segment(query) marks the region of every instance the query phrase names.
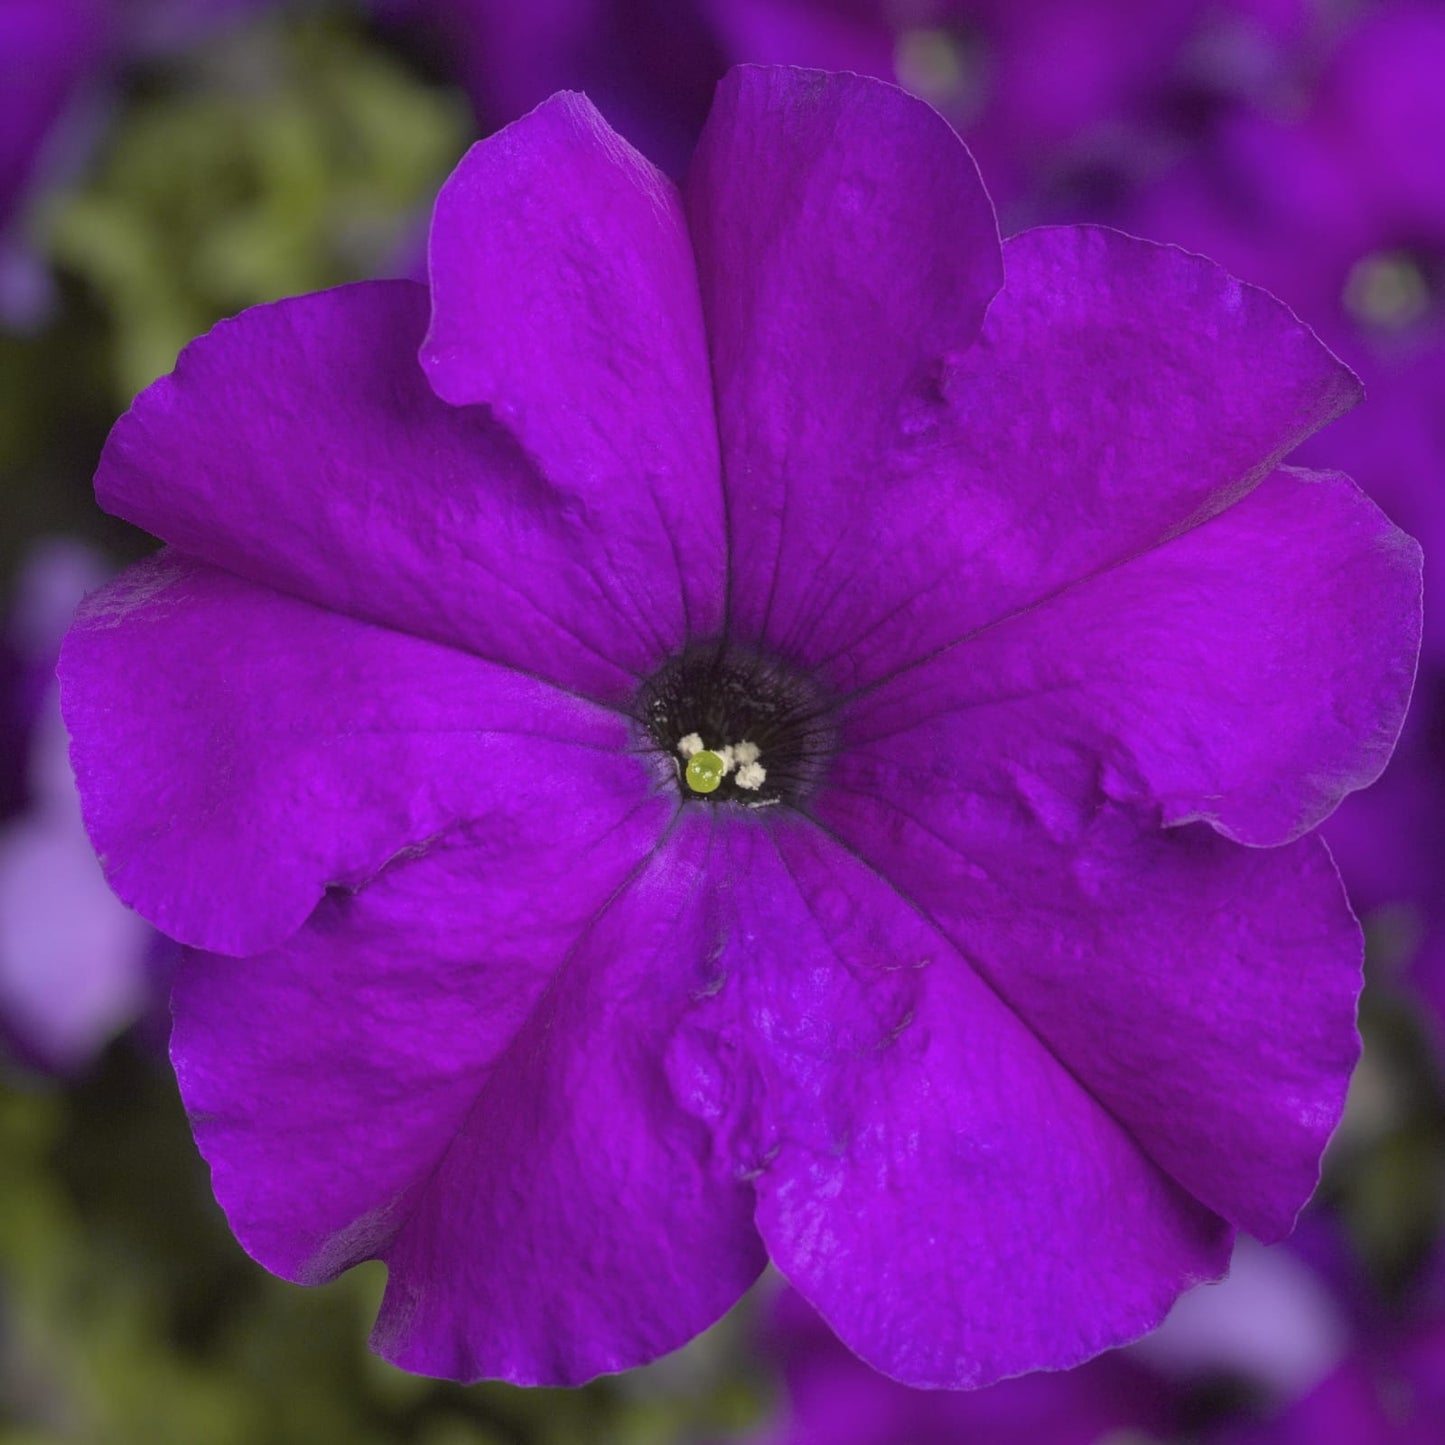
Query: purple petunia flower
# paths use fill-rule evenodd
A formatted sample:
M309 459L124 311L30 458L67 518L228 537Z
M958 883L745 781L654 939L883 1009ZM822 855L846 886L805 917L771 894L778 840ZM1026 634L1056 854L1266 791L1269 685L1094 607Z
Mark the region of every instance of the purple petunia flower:
M1360 937L1314 823L1382 769L1401 721L1418 644L1419 552L1343 477L1280 466L1296 443L1356 399L1355 380L1283 306L1197 257L1098 228L1043 229L1000 245L988 199L957 136L922 102L860 77L745 67L723 83L683 192L611 133L587 101L564 94L470 152L436 203L430 284L372 283L254 309L195 343L114 429L96 481L101 502L171 544L86 604L61 664L86 821L118 894L192 949L175 988L173 1058L200 1145L239 1240L273 1271L314 1283L374 1256L390 1268L375 1345L402 1367L443 1375L570 1383L668 1351L721 1315L772 1258L855 1352L905 1382L956 1386L1081 1359L1155 1325L1181 1288L1222 1272L1235 1228L1277 1238L1310 1191L1355 1058Z

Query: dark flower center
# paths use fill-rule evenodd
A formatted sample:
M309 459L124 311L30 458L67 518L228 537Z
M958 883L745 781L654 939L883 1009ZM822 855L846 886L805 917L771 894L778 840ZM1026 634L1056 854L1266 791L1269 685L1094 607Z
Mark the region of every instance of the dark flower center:
M681 793L690 800L758 805L799 801L818 783L835 742L828 701L810 678L774 658L730 642L712 641L692 644L646 680L638 694L637 715L653 744L672 764Z

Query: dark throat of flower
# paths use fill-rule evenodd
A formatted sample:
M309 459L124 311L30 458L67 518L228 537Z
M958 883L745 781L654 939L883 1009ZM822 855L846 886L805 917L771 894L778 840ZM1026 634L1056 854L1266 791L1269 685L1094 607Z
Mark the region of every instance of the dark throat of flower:
M647 678L638 694L636 714L652 745L668 760L684 800L708 803L733 803L756 807L799 802L817 787L835 748L835 731L828 699L810 677L776 658L729 641L710 640L691 644Z

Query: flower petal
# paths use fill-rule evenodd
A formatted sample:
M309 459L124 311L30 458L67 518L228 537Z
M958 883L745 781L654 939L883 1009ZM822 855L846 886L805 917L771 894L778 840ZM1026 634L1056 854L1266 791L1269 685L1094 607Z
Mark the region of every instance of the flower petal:
M1002 272L993 211L969 154L947 124L925 104L886 84L854 75L744 66L722 81L685 187L711 346L729 507L731 630L753 640L785 635L817 585L854 584L861 556L867 558L870 602L885 607L872 564L888 534L869 534L905 481L913 454L937 423L945 404L938 388L947 363L973 342ZM905 593L913 584L912 573L890 579Z
M997 998L943 935L859 858L812 826L780 812L769 824L729 827L730 873L748 880L732 902L739 921L714 959L715 977L671 1051L670 1070L679 1099L708 1121L741 1170L755 1175L758 1225L772 1258L850 1347L876 1368L909 1384L948 1387L976 1386L1025 1369L1069 1365L1155 1326L1182 1287L1223 1272L1231 1232L1145 1157L1133 1139Z
M86 842L73 796L68 809L52 806L39 815L18 819L0 830L0 1019L25 1050L49 1068L72 1069L87 1064L108 1040L138 1016L148 997L146 957L154 936L141 919L121 905L109 891Z
M205 956L188 959L176 988L173 1058L197 1136L238 1239L271 1270L314 1284L369 1256L387 1260L390 1278L374 1343L404 1368L466 1380L497 1375L517 1382L567 1384L634 1364L681 1344L732 1305L763 1265L747 1186L729 1178L711 1157L706 1129L674 1107L661 1072L661 1039L688 1003L704 942L679 925L677 899L695 889L707 836L660 844L640 813L585 838L558 827L561 810L532 808L501 830L489 820L421 858L397 863L355 895L330 895L309 925L279 951L239 963Z
M1288 842L1322 821L1345 795L1376 780L1392 752L1409 701L1420 637L1420 550L1344 477L1282 468L1242 501L1201 526L947 649L855 701L842 734L855 781L871 760L922 753L950 760L962 787L1002 767L1022 767L1061 792L1074 787L1059 774L1107 770L1114 794L1158 811L1167 825L1201 818L1229 837L1254 846Z
M565 506L610 543L609 564L623 573L628 592L656 610L659 627L671 638L709 635L719 627L724 563L724 532L712 390L695 267L680 199L672 182L612 132L585 96L563 93L470 150L438 195L429 244L433 315L420 357L436 394L457 405L485 404L520 443Z
M1198 824L1157 832L1111 798L1109 772L1071 775L1068 788L1004 754L993 771L962 784L946 776L937 753L906 742L891 756L889 780L855 792L861 774L845 766L818 806L818 815L941 929L1013 1010L1132 1135L1153 1160L1208 1207L1267 1242L1285 1234L1318 1180L1320 1154L1342 1111L1348 1078L1360 1051L1354 1013L1361 984L1362 941L1328 852L1314 836L1277 849L1244 849Z
M425 848L439 833L484 817L501 837L538 809L549 811L560 837L595 838L642 803L655 834L667 813L625 717L534 680L449 649L325 611L173 553L164 552L130 570L84 604L61 659L62 692L86 823L116 893L173 938L219 952L245 954L276 945L302 923L329 885L358 886L401 850Z
M1099 228L1055 228L1026 232L1005 244L1006 285L992 305L977 343L946 358L929 424L899 435L886 459L870 457L866 477L831 455L828 462L854 489L845 507L825 488L815 496L806 468L791 471L787 505L797 550L786 556L768 636L779 652L817 670L839 694L872 684L991 623L1165 541L1218 513L1262 481L1282 455L1358 398L1358 382L1281 304L1201 258Z
M415 358L427 321L427 291L409 282L376 282L301 297L249 310L186 347L175 370L141 395L111 433L95 481L100 504L204 561L324 606L455 646L615 702L631 696L639 681L682 640L678 571L668 530L649 503L639 512L622 492L597 509L543 479L484 408L451 408L433 395Z

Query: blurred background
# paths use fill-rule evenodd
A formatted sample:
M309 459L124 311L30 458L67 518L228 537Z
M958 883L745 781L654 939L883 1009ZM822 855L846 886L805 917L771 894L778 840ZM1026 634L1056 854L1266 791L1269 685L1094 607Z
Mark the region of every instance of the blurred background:
M52 677L56 651L78 597L154 544L95 510L89 481L108 426L190 337L248 304L374 275L423 275L428 201L467 145L562 87L585 89L638 148L679 176L719 75L739 59L855 69L895 80L938 106L973 148L1006 234L1042 220L1095 220L1201 251L1284 298L1365 380L1369 400L1295 456L1351 472L1426 549L1428 578L1445 511L1445 0L333 0L0 0L0 1279L0 1445L324 1442L868 1445L1198 1442L1445 1442L1445 613L1427 594L1427 637L1415 707L1397 758L1377 788L1348 802L1325 827L1368 933L1365 1054L1317 1196L1291 1242L1268 1250L1243 1242L1230 1281L1186 1296L1154 1338L1078 1369L957 1396L902 1391L856 1364L777 1282L766 1283L711 1334L658 1365L574 1392L452 1386L405 1376L365 1352L380 1270L309 1291L270 1279L230 1239L190 1140L165 1057L169 946L109 896L81 831Z

